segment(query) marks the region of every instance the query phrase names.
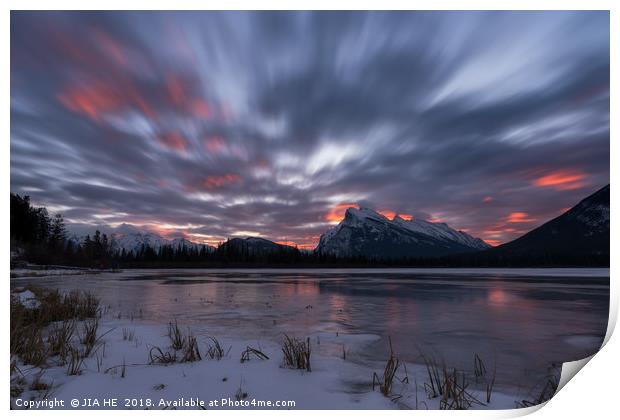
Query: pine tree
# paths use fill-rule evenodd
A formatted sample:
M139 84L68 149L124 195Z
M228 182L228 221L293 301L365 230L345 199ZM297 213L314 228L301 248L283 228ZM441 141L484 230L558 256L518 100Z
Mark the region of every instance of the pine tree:
M61 214L56 214L54 218L51 223L50 233L49 238L50 243L53 249L57 248L64 244L67 238L67 232L65 227L64 220Z

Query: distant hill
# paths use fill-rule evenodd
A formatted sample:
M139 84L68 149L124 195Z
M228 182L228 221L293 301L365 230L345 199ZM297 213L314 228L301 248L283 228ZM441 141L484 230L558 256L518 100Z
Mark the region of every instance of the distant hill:
M296 251L296 248L286 245L279 244L263 238L257 237L247 237L245 238L232 238L221 244L218 248L219 251L227 250L236 253L236 254L245 253L251 256L264 255L286 252L291 251Z

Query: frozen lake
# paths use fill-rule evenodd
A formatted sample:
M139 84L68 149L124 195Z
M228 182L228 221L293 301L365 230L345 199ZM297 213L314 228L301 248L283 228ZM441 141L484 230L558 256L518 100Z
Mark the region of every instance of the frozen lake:
M606 331L609 305L609 271L605 269L523 269L417 270L413 269L347 270L126 270L122 272L83 276L64 276L30 279L11 279L12 286L39 284L65 290L77 288L94 292L111 314L139 318L145 322L164 325L174 319L203 334L252 340L261 339L280 341L283 333L318 340L324 335L351 334L377 335L381 339L368 341L348 349L347 359L365 367L383 366L388 353L387 338L391 337L395 353L407 364L422 363L421 354L444 360L448 366L471 370L476 352L490 368L497 362L497 388L528 391L546 375L551 364L584 358L599 349ZM340 357L342 349L336 346L323 345L315 348L324 355Z

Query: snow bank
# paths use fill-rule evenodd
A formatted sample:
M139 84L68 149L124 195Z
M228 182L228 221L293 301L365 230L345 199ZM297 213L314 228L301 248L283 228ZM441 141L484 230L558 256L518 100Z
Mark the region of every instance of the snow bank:
M40 303L33 292L29 290L25 290L23 291L12 295L26 308L31 309L39 307Z
M207 336L199 336L199 345L203 359L197 362L162 365L149 364L149 351L156 345L164 351L171 351L166 325L156 325L137 320L107 319L100 324L101 346L85 362L82 373L77 376L67 376L67 366L56 366L50 360L50 366L44 370L20 364L12 379L23 373L26 384L31 384L34 379L51 385L51 389L44 391L33 391L25 384L23 394L11 398L12 407L19 409L24 400L42 400L44 395L64 401L64 408L77 398L81 408L104 409L112 408L165 409L200 408L190 402L200 401L208 409L234 408L309 409L436 409L439 405L439 398L428 399L424 390L426 371L424 366L407 366L407 381L403 370L398 371L391 400L372 388L373 367L357 364L342 357L342 352L333 350L344 347L349 354L378 339L376 335L323 334L312 338L311 372L282 368L282 353L279 343L258 339L251 341L230 337L217 337L227 354L220 360L212 360L205 356L209 340ZM516 397L494 392L490 405L477 405L471 408L515 408ZM253 356L249 362L240 362L241 354L249 346L260 349L270 360L259 360ZM116 399L117 407L103 407L104 400L109 401ZM472 391L481 402L485 400L484 391ZM278 403L287 407L275 407Z

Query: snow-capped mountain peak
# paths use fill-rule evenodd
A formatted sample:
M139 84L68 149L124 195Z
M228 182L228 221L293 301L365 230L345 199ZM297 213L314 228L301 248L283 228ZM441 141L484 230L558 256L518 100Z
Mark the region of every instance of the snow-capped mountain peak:
M69 230L75 233L68 238L76 243L82 243L87 234L92 238L96 230L100 230L101 234L106 234L113 249L137 252L141 249L143 245L151 247L156 250L160 249L162 246L169 245L175 248L183 247L192 248L197 248L202 247L202 244L198 244L182 237L178 238L168 239L156 233L143 230L134 225L124 223L114 228L109 226L92 228L92 232L88 230L85 226L77 226L73 228L69 225ZM213 246L206 245L209 251L215 250Z
M480 239L471 236L464 232L455 230L444 223L435 223L419 219L406 220L397 215L391 220L385 216L369 208L348 208L342 221L322 235L317 248L318 252L342 256L353 255L360 255L386 257L400 257L437 256L485 249L491 247Z
M481 239L473 237L465 232L453 229L443 222L431 222L416 218L415 219L407 220L398 217L394 217L393 222L413 232L416 232L428 235L439 239L455 241L469 247L482 250L482 249L486 249L491 247Z
M363 222L367 220L378 222L382 222L386 223L389 222L389 219L382 215L369 208L360 207L359 209L352 207L345 210L345 217L341 223L349 225L354 225L358 223Z

